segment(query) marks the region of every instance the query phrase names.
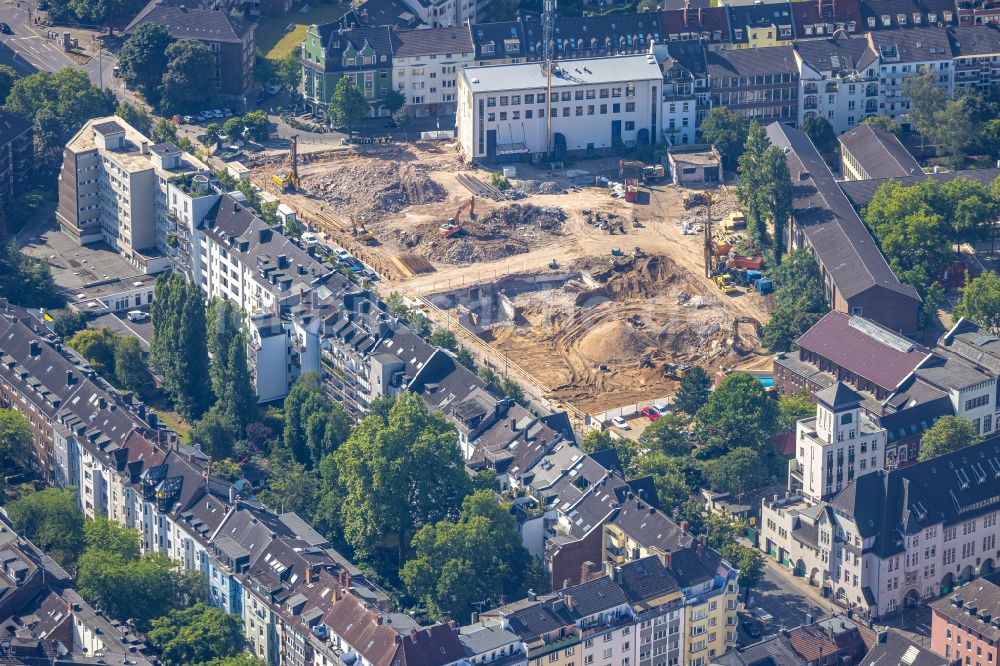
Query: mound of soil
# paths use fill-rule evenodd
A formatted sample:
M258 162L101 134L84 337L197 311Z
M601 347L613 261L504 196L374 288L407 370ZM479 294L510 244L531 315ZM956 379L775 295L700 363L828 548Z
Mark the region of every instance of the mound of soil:
M427 169L418 164L374 160L361 164L353 164L325 173L306 176L302 180L305 188L332 206L338 213L366 222L380 219L386 215L398 212L409 206L443 201L447 196L447 191L426 175Z
M585 334L577 343L577 350L580 355L592 360L601 362L612 361L634 361L641 357L651 345L651 341L642 333L624 322L619 320L608 320L600 323Z

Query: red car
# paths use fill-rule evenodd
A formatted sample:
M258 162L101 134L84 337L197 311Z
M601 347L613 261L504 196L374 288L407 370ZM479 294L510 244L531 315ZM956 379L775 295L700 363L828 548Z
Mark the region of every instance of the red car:
M653 407L649 406L641 410L642 415L652 420L658 419L661 415L657 409Z

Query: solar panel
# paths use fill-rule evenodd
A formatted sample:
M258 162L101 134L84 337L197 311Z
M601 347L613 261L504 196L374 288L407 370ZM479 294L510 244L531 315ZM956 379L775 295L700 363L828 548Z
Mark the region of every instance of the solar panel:
M912 665L920 653L919 649L915 646L911 645L907 649L903 656L901 658L902 662L908 665Z

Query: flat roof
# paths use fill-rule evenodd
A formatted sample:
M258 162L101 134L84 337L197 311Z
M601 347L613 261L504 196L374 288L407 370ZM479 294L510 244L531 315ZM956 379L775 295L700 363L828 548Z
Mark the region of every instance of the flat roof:
M622 83L634 81L661 80L663 75L660 66L651 54L635 54L582 59L556 61L551 83L553 88ZM545 88L547 84L546 76L539 62L467 67L461 72L466 84L473 93L497 91L517 91L525 89Z

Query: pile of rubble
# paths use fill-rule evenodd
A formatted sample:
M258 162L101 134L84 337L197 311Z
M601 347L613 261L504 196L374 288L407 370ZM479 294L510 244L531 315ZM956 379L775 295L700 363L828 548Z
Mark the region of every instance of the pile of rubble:
M352 164L340 168L303 177L302 181L305 189L337 210L342 216L354 218L366 222L378 220L389 214L398 212L409 206L443 201L447 196L447 191L428 176L426 167L416 164L374 160Z
M519 180L514 187L507 191L507 195L515 199L523 198L527 196L538 195L546 195L565 194L566 188L553 181L525 180Z
M414 248L430 259L446 263L465 263L496 260L527 252L538 245L550 242L562 234L562 225L566 218L565 212L559 208L526 204L512 204L481 214L477 219L464 222L461 231L447 238L441 234L437 224L424 225L412 230L396 230L397 241L406 248Z

